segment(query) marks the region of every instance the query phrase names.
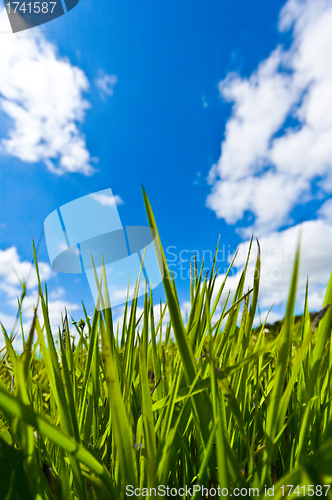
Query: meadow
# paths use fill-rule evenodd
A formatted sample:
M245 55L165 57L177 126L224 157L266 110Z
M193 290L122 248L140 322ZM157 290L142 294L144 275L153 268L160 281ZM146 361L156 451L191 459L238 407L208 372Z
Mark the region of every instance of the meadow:
M2 327L6 345L0 356L0 497L5 500L89 500L137 498L228 498L236 496L248 498L286 498L332 497L332 352L330 347L332 316L332 276L329 281L322 310L313 317L308 309L308 284L303 316L294 318L300 257L300 242L296 252L285 317L275 330L262 325L253 327L257 311L261 267L259 243L252 240L249 252L257 252L254 280L249 291L244 290L249 255L233 298L227 297L221 310L217 307L227 287L227 275L220 289L215 289L217 270L215 260L207 276L194 262L190 284L191 309L186 322L182 316L175 283L167 268L165 256L162 251L166 304L160 304L160 320L155 320L155 303L147 287L143 314L137 315L137 298L125 305L122 328L114 328L111 309L96 310L90 319L83 306L83 318L74 325L77 332L75 342L70 335L71 320L64 313L62 329L52 333L49 321L47 287L43 291L39 278L36 254L35 265L39 283L39 300L43 321L35 314L29 331L22 333L22 355L12 348L13 336ZM149 225L159 234L147 195L143 192ZM100 302L108 291L104 272L98 279ZM163 333L166 310L170 318Z

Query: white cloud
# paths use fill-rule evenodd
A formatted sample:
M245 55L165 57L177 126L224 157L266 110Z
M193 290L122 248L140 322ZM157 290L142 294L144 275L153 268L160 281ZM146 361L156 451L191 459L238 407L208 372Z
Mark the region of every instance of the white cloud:
M281 226L287 217L289 212L289 206L293 202L294 196L298 199L308 184L304 179L298 178L291 184L287 175L277 174L268 171L266 175L259 177L250 176L236 181L229 179L217 183L213 192L209 200L209 206L216 211L217 216L224 217L229 224L233 224L242 218L246 210L253 212L256 216L256 232L265 234L271 229L271 221L273 221L272 228ZM247 236L252 233L252 227L242 231L242 234ZM278 199L275 199L276 193L280 193Z
M192 184L197 186L201 185L201 179L202 175L201 172L197 172L195 175L195 178L193 182L192 183Z
M207 108L209 104L208 100L206 96L203 96L202 99L202 106L206 108Z
M279 30L293 29L293 42L288 51L279 45L248 79L231 73L220 84L220 93L224 99L234 103L232 115L227 123L219 161L211 170L208 181L213 185L211 194L207 197L207 205L228 223L233 224L243 219L247 210L255 216L254 230L261 235L292 222L289 216L295 206L312 198L312 182L318 179L322 198L332 191L332 60L331 56L332 40L332 0L288 0L280 14ZM290 117L294 122L285 122Z
M109 196L105 194L102 194L94 193L89 195L89 196L95 200L103 206L109 206L114 208L115 207L124 203L120 196L119 195Z
M329 199L321 206L318 212L318 215L323 219L327 221L331 224L332 224L332 199Z
M8 335L12 332L12 329L15 323L15 319L16 319L14 315L12 315L4 314L1 309L0 312L0 321L3 326L5 329ZM22 339L21 335L17 332L15 339L12 344L15 350L23 352L22 351ZM0 352L4 347L5 349L5 342L1 326L0 328ZM25 331L28 331L28 325L24 325L25 329ZM4 353L0 354L1 360Z
M64 318L65 314L65 310L67 309L69 325L70 323L70 317L71 313L82 309L79 304L72 303L68 301L57 299L59 300L50 300L48 304L49 317L53 334L55 336L59 327L61 328L61 314ZM83 310L82 313L83 315Z
M314 311L322 307L325 291L332 267L332 226L321 219L313 221L307 221L300 225L297 225L280 232L273 232L259 239L261 248L261 267L259 303L263 316L273 304L284 312L287 301L298 239L301 233L301 243L300 266L298 289L298 309L303 308L303 302L305 291L307 276L309 276L309 308ZM235 291L243 268L245 264L249 246L249 241L245 241L239 245L239 253L235 262L238 271L227 279L224 295L230 290ZM244 291L252 287L257 250L254 244L250 258ZM216 291L221 284L225 274L217 276Z
M13 246L4 250L0 250L0 282L3 290L5 291L7 286L10 297L14 286L20 292L20 288L19 280L24 281L28 279L27 284L28 288L35 288L37 285L36 271L31 272L31 262L21 261L16 247ZM50 278L54 274L51 268L47 263L41 262L39 264L39 269L41 281L44 281Z
M124 311L124 306L117 306L113 311L114 330L116 333L117 327L121 333L122 327L123 327ZM165 338L166 330L167 326L170 321L170 316L167 308L164 314L161 327L162 331L162 340L166 339ZM161 317L160 310L160 304L153 305L154 323L156 329ZM138 306L136 312L136 321L138 320L144 311L144 307ZM142 333L144 315L137 326ZM127 325L129 328L129 317L127 314ZM162 312L164 309L166 303L162 303ZM175 338L172 331L170 338ZM158 331L157 340L158 341L160 333ZM151 332L148 337L151 339Z
M259 315L255 316L254 321L254 327L255 327L259 326L265 322L268 324L272 324L283 319L283 315L279 313L275 312L271 310L270 312L266 311L262 312L260 316Z
M65 311L67 311L70 331L71 334L76 336L77 332L71 324L71 314L82 310L80 305L63 300L48 300L48 314L52 333L55 340L58 339L58 328L62 329L62 319L65 315ZM0 311L0 322L1 322L9 335L15 326L16 337L13 344L14 348L20 353L23 349L20 324L16 319L16 315L9 315ZM35 304L36 306L37 295L26 297L23 303L22 319L24 334L26 338L30 330ZM38 307L38 318L42 328L43 327L44 321L40 306ZM1 330L0 333L0 350L6 345Z
M113 95L114 91L114 87L117 82L117 76L113 74L109 75L105 73L102 71L100 71L98 76L95 80L95 84L99 91L102 98L103 98L108 95L109 96Z
M48 294L49 299L52 300L57 300L63 298L65 295L65 290L63 287L59 287L54 289Z
M27 294L23 302L22 309L23 326L25 334L29 332L31 321L33 314L34 308L37 302L37 286L38 284L35 270L30 262L22 261L17 251L16 247L11 247L4 250L0 250L0 286L1 300L0 321L10 334L16 322L15 331L20 331L20 325L16 321L16 314L18 310L17 298L21 296L22 290L19 280L27 283ZM48 308L51 327L56 337L58 328L61 327L61 314L64 316L66 308L69 314L79 310L81 311L81 305L65 300L65 289L58 287L49 293ZM44 282L55 276L50 266L44 262L38 262L41 281ZM14 344L15 349L22 350L22 344L20 335L19 334ZM39 306L38 316L42 326L43 320L42 313ZM4 341L0 330L0 350L4 345Z
M44 162L50 171L59 175L69 172L77 172L89 176L95 171L91 164L94 160L87 149L85 138L77 126L83 119L89 104L82 96L88 90L89 84L85 73L79 68L71 65L69 60L58 55L56 47L46 39L37 27L28 35L19 33L0 36L0 109L11 118L12 124L7 138L3 139L1 145L2 152L15 156L27 163ZM0 7L0 29L7 29L8 19L4 9Z
M110 300L110 304L120 304L126 302L128 294L128 287L121 287L116 285L111 282L108 285L108 291ZM129 300L132 300L136 288L135 284L129 286ZM145 291L145 285L141 280L138 291L139 296L143 295Z

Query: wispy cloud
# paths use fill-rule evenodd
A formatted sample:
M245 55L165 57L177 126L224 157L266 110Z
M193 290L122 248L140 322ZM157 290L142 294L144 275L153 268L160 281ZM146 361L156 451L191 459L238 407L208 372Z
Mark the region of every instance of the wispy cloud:
M116 84L118 80L117 76L113 74L109 75L102 71L100 71L98 75L95 79L95 84L99 91L101 97L105 99L105 96L109 96L113 95L114 91L114 87Z
M109 196L105 194L102 194L94 193L89 195L89 196L103 206L109 206L114 208L115 207L124 203L123 201L119 195Z
M191 183L194 185L201 185L201 179L202 175L201 172L197 172L195 175L195 178L193 182Z
M206 204L231 225L245 220L246 210L254 215L254 225L241 234L248 234L253 229L260 234L266 234L272 229L277 229L285 224L291 224L290 214L294 207L313 198L312 187L314 182L323 200L332 192L332 61L331 55L332 37L332 0L289 0L281 10L279 24L280 31L293 30L293 42L288 50L279 45L258 67L249 78L243 78L237 74L230 74L220 84L220 93L224 99L234 103L232 115L227 123L219 161L210 172L209 180L213 187Z
M84 120L85 112L89 105L82 95L89 89L89 83L85 74L80 68L73 66L67 58L60 57L55 46L47 40L37 28L28 34L1 35L0 40L0 110L11 118L12 124L7 137L2 139L1 144L2 153L12 155L27 163L44 162L49 170L59 175L69 172L76 172L90 176L94 171L92 159L86 145L85 138L77 125ZM4 9L0 7L0 29L7 26L8 20Z
M332 199L329 199L321 206L318 212L318 215L323 219L330 223L332 226Z

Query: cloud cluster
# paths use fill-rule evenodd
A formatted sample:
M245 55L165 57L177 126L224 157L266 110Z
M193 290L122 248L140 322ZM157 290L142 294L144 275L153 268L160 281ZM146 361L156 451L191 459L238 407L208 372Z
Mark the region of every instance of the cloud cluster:
M27 163L44 162L49 170L58 175L76 172L89 176L94 172L93 161L87 148L85 138L79 128L79 123L83 121L85 112L89 105L83 96L89 86L86 76L81 69L72 65L68 59L59 56L55 46L46 39L37 28L27 34L4 34L0 35L0 110L11 118L11 128L7 138L2 140L1 145L2 152L15 156ZM8 19L4 9L0 7L0 29L8 29Z
M243 78L237 74L230 74L220 84L220 93L224 99L233 103L232 115L227 123L219 161L210 171L209 180L213 185L211 194L207 197L207 205L230 224L243 220L247 211L254 215L255 221L253 227L242 233L247 235L254 228L257 234L265 234L284 225L291 223L290 214L294 207L313 198L312 189L314 182L322 198L332 193L332 60L331 56L332 38L332 0L289 0L280 12L279 30L293 30L293 41L289 49L278 46L258 67L249 78Z
M332 224L332 199L329 199L322 205L318 211L318 213L319 217L325 220L331 224Z
M101 70L95 80L95 84L99 91L100 95L103 99L107 96L112 96L114 93L114 87L117 82L117 76L113 74L109 75L104 72Z
M264 314L273 305L280 311L285 311L297 246L300 238L300 263L297 304L297 312L300 313L303 309L307 277L309 281L309 293L308 297L309 309L316 311L322 308L326 288L332 267L332 225L322 220L306 221L301 225L293 226L282 232L275 231L259 239L261 250L261 268L259 305ZM227 279L225 291L231 290L234 294L246 261L250 242L246 241L240 244L235 264L237 271ZM245 290L252 288L254 276L257 251L254 244L251 253L245 285ZM221 284L225 275L218 275L216 282L216 291ZM277 314L276 319L280 318Z
M309 306L313 311L321 308L332 265L332 67L332 0L288 0L280 11L279 26L280 31L292 30L292 43L288 49L278 45L247 79L235 73L230 74L219 84L220 94L225 100L233 103L231 116L227 122L219 161L210 171L208 179L213 188L207 199L207 205L229 224L237 224L237 232L246 240L254 233L260 240L262 252L262 268L260 294L260 306L264 314L273 303L279 312L273 312L273 321L285 311L298 237L302 230L301 263L299 281L297 312L302 308L306 280L309 275ZM315 199L317 210L307 216L307 221L296 226L291 218L293 209ZM249 242L245 240L240 246L240 253L237 259L238 272L228 280L228 287L235 291L246 258ZM254 254L249 265L246 287L251 286L254 272ZM217 284L223 280L221 275Z
M22 290L20 287L20 280L23 282L27 280L27 286L32 289L37 287L37 280L36 273L31 271L32 266L31 262L21 261L17 248L13 246L4 250L0 249L0 289L7 293L7 296L13 297L19 296ZM50 266L46 263L40 261L39 266L40 277L43 282L52 276L53 272Z
M18 308L17 299L21 296L22 288L19 281L26 283L27 287L27 294L23 304L23 316L24 330L26 334L28 333L35 306L37 302L37 280L36 273L31 263L27 261L22 261L18 253L17 248L13 246L4 250L0 249L0 295L1 299L0 314L0 321L4 326L6 330L10 333L14 326ZM81 306L64 299L64 291L61 289L57 289L49 294L49 299L48 303L50 323L55 333L61 322L61 314L64 314L65 308L70 313L81 309ZM44 282L55 276L50 266L44 262L38 262L41 281ZM22 343L19 335L14 347L22 351ZM0 331L0 350L4 345L4 340ZM39 309L39 318L42 325L43 323L41 311ZM15 325L19 328L18 324Z

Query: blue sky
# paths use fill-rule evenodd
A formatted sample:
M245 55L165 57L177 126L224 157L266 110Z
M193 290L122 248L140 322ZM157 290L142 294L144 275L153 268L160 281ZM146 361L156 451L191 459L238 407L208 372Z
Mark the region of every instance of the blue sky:
M117 206L123 225L143 225L147 223L141 189L144 185L154 211L166 255L176 274L183 311L188 307L189 279L180 279L188 273L189 262L180 263L180 253L186 261L197 250L200 261L204 250L209 268L209 251L214 251L220 233L221 250L231 254L240 246L237 269L241 269L252 232L260 239L263 255L261 310L264 314L274 302L270 320L277 319L283 312L287 295L293 255L302 223L302 258L298 310L302 307L306 275L310 281L310 305L314 311L320 308L332 265L332 58L332 0L244 1L204 0L143 0L135 2L80 0L79 4L67 14L44 26L13 35L4 32L9 28L4 8L0 10L0 168L1 184L0 209L0 319L10 330L15 319L15 300L20 291L12 267L20 277L26 277L32 256L32 238L38 240L46 217L59 206L90 193L109 188L123 201ZM44 237L38 251L43 277L51 292L52 320L55 324L65 306L76 318L81 315L80 301L84 300L91 313L93 301L85 276L56 274L50 268ZM220 253L220 281L227 262ZM238 277L238 272L228 282L233 291ZM155 291L155 298L164 297L161 284ZM31 304L35 295L35 281L31 278Z

